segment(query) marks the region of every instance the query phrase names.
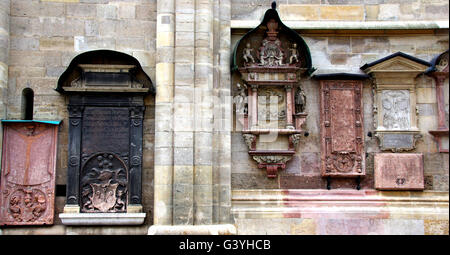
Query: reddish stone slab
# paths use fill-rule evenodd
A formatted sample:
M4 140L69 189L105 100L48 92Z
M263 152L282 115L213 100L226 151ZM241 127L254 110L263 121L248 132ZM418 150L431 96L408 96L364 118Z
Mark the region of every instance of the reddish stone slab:
M374 161L375 188L381 190L423 190L424 188L423 154L409 153L380 153L375 154Z
M53 224L55 188L55 180L56 158L57 134L58 126L49 124L25 122L26 123L3 123L3 132L2 165L0 189L1 189L0 204L0 225L32 225Z
M364 148L363 137L362 90L362 81L340 80L320 80L320 100L321 110L320 114L321 130L321 172L322 176L338 177L356 177L365 175L365 155Z

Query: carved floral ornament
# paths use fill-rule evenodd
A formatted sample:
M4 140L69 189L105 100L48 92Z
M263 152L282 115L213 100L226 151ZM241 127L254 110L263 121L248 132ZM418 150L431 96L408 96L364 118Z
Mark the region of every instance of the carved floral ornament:
M306 120L306 108L307 96L300 84L300 77L304 74L309 74L313 72L309 50L302 38L294 31L285 26L281 21L275 9L269 9L266 13L262 23L243 37L237 44L233 54L232 71L239 71L239 78L235 84L237 89L235 93L236 116L238 121L243 127L243 138L249 149L249 153L258 164L258 168L265 168L269 178L276 177L278 169L284 169L286 164L292 157L304 131L302 127ZM276 137L269 141L265 141L265 137L272 135Z

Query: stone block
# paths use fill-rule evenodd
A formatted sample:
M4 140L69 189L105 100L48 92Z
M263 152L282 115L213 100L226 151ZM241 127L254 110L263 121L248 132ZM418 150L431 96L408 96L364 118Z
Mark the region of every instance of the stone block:
M317 226L316 221L313 219L309 219L305 218L300 220L302 221L298 224L291 224L291 229L290 234L295 235L315 235Z
M151 20L156 21L156 4L139 4L135 6L135 11L136 19L141 20Z
M381 20L398 20L400 15L400 5L398 4L382 4L380 5L379 6L379 10L378 19Z
M424 222L424 234L427 235L449 235L449 221L447 220L437 220L425 219Z
M364 9L362 6L342 5L333 5L325 6L327 5L324 5L320 6L320 19L323 20L335 20L356 21L360 21L364 20Z
M328 40L328 53L347 53L351 52L351 47L350 43L351 43L350 37L329 37Z
M281 20L319 20L319 5L302 5L290 4L286 5L284 4L280 4L279 7L279 12Z
M41 50L62 51L73 51L74 49L74 39L71 37L41 37L39 40L39 49Z
M352 37L351 40L352 49L352 53L358 53L365 54L372 53L387 54L389 50L389 41L387 38L383 37L367 37L369 38L361 37Z
M253 173L231 173L231 185L233 189L275 189L279 188L278 182L278 178L268 179L265 171L261 169L255 169Z
M117 6L113 5L108 5L104 4L102 5L97 5L97 18L104 19L116 19L117 17Z
M423 235L424 233L424 220L404 219L389 219L384 221L384 234L391 235Z
M136 15L136 6L132 3L120 3L119 5L118 14L118 18L121 19L134 19Z
M14 36L10 38L10 49L12 50L31 51L35 50L39 50L39 39L34 38L22 37L18 37Z
M365 235L384 234L384 225L382 220L376 219L318 219L316 225L317 223L317 234L322 235Z
M435 104L436 102L436 96L435 89L431 88L417 88L416 91L416 96L417 104Z
M66 14L68 17L79 18L95 18L97 14L97 6L94 4L79 4L77 5L66 5Z
M314 176L310 176L288 175L280 175L280 188L283 189L325 189L326 187L326 179L318 175Z
M423 154L405 153L401 154L389 153L379 153L375 155L374 162L375 184L375 189L388 190L423 190L424 188Z
M320 154L315 152L304 152L300 154L300 173L303 175L316 175L320 174Z
M365 20L370 21L378 20L379 10L379 5L365 5Z
M74 39L74 47L75 51L81 52L94 50L103 49L114 49L115 47L115 38L107 38L105 37L101 38L97 37L93 37L75 36Z

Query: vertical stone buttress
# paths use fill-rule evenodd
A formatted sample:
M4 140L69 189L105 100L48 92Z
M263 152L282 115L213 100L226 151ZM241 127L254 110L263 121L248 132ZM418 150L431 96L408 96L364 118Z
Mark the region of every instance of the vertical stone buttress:
M174 161L173 156L173 102L174 80L174 57L175 35L175 12L175 0L165 0L163 1L157 1L157 23L156 27L157 31L156 49L157 53L156 60L156 82L157 90L155 100L155 155L154 178L154 225L172 225L172 209L173 165Z
M5 119L7 115L6 112L7 112L6 108L8 85L8 70L9 60L10 28L10 0L2 0L0 3L0 118ZM2 128L0 125L0 152L2 149L2 141L3 133Z
M167 2L158 0L156 83L157 81L155 147L155 225L149 229L149 234L172 233L233 233L233 227L217 225L231 223L230 211L231 205L231 102L229 62L230 53L230 0L175 0ZM174 130L166 130L172 126Z

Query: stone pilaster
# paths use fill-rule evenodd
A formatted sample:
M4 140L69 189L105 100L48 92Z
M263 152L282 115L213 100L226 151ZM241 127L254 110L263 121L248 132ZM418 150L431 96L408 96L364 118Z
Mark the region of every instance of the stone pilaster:
M8 74L9 56L10 28L9 30L10 22L10 0L2 0L0 3L0 118L5 120L6 116L6 108L8 85ZM2 137L3 131L0 125L0 152L2 148Z
M172 46L173 52L171 56L173 68L172 93L171 101L158 99L162 85L159 78L167 80L167 73L158 73L158 68L165 56L157 64L156 130L155 155L155 223L149 230L149 234L162 233L198 233L198 229L224 229L217 233L234 233L234 226L225 224L230 223L231 193L231 93L229 64L230 40L230 1L208 0L174 0L173 13L173 33L175 38ZM158 2L158 13L157 36L160 43L160 22L167 18L161 17L170 12L167 4ZM161 124L159 120L171 121L173 140L169 142L167 136L158 140L158 133L169 127ZM158 110L167 103L172 105L173 111L161 116ZM164 171L157 171L161 164L166 163ZM171 187L171 195L168 190L157 190L162 187ZM161 44L157 44L158 58L162 48ZM167 148L163 157L163 151L157 150L162 147ZM168 170L171 161L174 167ZM163 216L162 211L171 216ZM161 162L157 160L161 155Z
M156 82L157 90L155 100L155 155L154 178L154 225L172 225L172 211L173 207L172 203L173 163L173 101L174 79L174 57L175 35L175 0L168 0L166 1L157 1L157 38L156 46L157 50L156 69Z

